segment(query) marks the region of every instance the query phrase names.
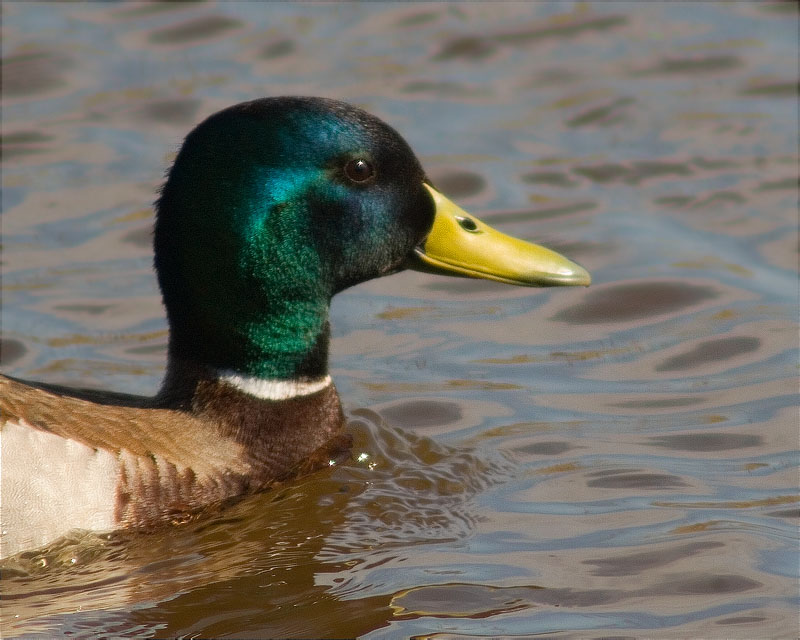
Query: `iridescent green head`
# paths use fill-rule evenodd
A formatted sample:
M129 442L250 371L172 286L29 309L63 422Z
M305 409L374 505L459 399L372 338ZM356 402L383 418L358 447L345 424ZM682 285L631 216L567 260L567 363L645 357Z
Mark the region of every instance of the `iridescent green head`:
M414 260L424 268L523 284L554 284L543 279L496 277L497 267L457 257L448 265L449 232L431 232L437 211L453 204L431 189L419 161L399 134L377 118L348 104L320 98L280 97L238 104L209 117L188 135L170 171L157 206L155 234L155 264L170 325L170 357L261 378L316 378L327 373L328 311L331 297L346 287L399 270ZM562 268L557 284L588 284L587 278L565 276ZM447 211L452 220L461 220L460 211ZM426 257L425 242L431 245L431 260ZM464 228L471 237L484 231Z
M315 377L326 373L328 307L332 295L351 285L398 270L432 225L435 206L423 185L424 172L408 145L392 128L365 112L340 102L315 98L271 98L235 105L208 118L188 135L175 161L159 199L155 238L155 263L171 329L170 355L221 368L267 378Z

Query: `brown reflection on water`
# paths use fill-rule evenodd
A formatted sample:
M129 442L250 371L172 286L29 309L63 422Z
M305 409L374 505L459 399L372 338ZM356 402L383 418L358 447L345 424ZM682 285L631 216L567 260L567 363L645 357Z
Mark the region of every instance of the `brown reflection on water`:
M666 75L677 74L684 75L712 73L716 76L722 71L735 70L742 66L743 62L738 56L721 54L701 54L692 56L674 57L664 58L654 63L649 64L634 71L633 75Z
M650 589L643 595L670 596L677 596L700 595L711 596L718 594L738 593L753 590L763 586L760 582L746 577L734 574L697 573L685 575L668 580Z
M399 90L404 94L414 97L432 99L436 98L452 100L457 100L461 102L474 102L472 101L494 103L494 95L489 89L479 85L460 82L415 80L405 83Z
M344 336L334 337L332 349L335 353L346 355L357 354L370 357L381 356L404 355L417 352L421 349L434 348L444 342L443 338L432 337L423 339L422 343L418 342L420 337L401 334L393 334L387 331L371 330L364 329L351 332ZM348 372L358 377L364 377L362 371L360 376L358 371Z
M563 187L572 187L578 185L579 181L571 178L566 171L534 171L521 176L522 180L527 183Z
M266 60L273 60L293 53L296 49L296 45L294 41L288 38L280 36L274 36L261 46L259 53L259 57Z
M639 161L630 165L614 164L580 166L573 168L573 173L587 178L594 182L603 183L623 182L629 184L635 185L649 179L667 177L673 179L677 177L692 175L692 171L688 163L682 162L654 161Z
M527 445L520 446L513 449L514 453L527 454L532 456L553 455L560 455L576 448L576 446L568 442L562 441L544 441L537 442Z
M0 338L0 364L5 365L9 365L19 360L29 351L23 342L14 339L6 338Z
M698 156L690 161L695 170L701 170L704 176L719 174L738 178L735 185L731 187L692 188L687 192L686 186L673 186L671 191L656 194L653 198L653 204L694 228L713 233L741 237L754 236L785 229L786 235L796 238L796 198L792 197L797 192L796 158L786 157L747 157L726 161L717 159L701 162ZM798 264L793 259L791 268L796 269ZM758 211L757 215L752 215L753 207Z
M439 426L451 424L462 419L463 413L460 406L453 402L426 400L407 401L380 409L380 414L391 423L404 428L411 426L423 428L431 426Z
M732 574L703 574L684 575L642 590L549 588L538 586L496 587L483 585L451 584L417 587L400 593L393 598L391 604L397 617L460 617L483 618L542 605L574 607L599 607L630 599L655 596L664 597L678 597L738 593L757 589L761 583L743 576Z
M609 100L592 101L588 108L582 109L572 116L565 120L565 126L572 128L593 126L600 127L613 127L633 122L632 107L636 102L635 98L628 96L622 96Z
M495 340L506 343L545 345L558 345L559 357L566 360L572 343L580 336L600 340L603 336L646 325L650 322L662 322L671 318L680 319L674 326L664 328L665 332L685 331L685 322L697 322L698 326L711 315L739 302L753 300L756 296L745 289L730 286L710 279L693 278L684 280L643 279L611 284L598 283L585 290L579 288L560 290L555 295L547 290L521 290L508 292L517 296L550 296L545 303L528 312L510 317L498 317L489 322L454 322L443 325L448 331L477 340ZM641 351L642 345L635 343L626 343L631 352ZM697 314L697 321L681 317L681 314ZM584 325L591 326L588 334L579 327ZM637 359L623 366L636 366ZM648 366L651 374L655 364ZM605 355L614 355L612 350Z
M689 407L704 403L707 399L702 396L676 396L668 397L656 397L622 401L623 402L613 402L608 406L627 409L674 409L684 407Z
M34 233L36 225L53 222L74 221L77 227L91 213L102 209L111 210L129 208L130 212L116 222L124 224L129 215L138 219L142 214L148 219L153 215L150 209L142 210L143 204L153 200L153 185L127 182L88 185L77 185L52 191L30 191L21 205L3 210L3 234ZM3 259L28 260L20 263L38 265L81 263L90 260L106 260L116 256L120 248L117 239L104 238L92 252L86 252L80 257L66 255L73 247L59 247L59 251L48 250L31 257L30 250L19 250L13 245L4 250ZM115 160L115 154L103 145L89 144L63 149L56 156L45 158L47 162L59 162L69 153L73 160L75 152L93 154L87 159L93 163L101 164ZM116 226L114 219L107 221L111 232ZM23 215L28 209L36 212L36 217ZM96 240L92 238L87 243Z
M200 100L192 98L173 98L167 99L154 100L141 106L136 112L137 116L145 121L161 123L171 125L190 125L196 121L201 104Z
M759 446L764 443L764 438L758 435L737 433L704 433L679 434L651 437L649 443L653 446L666 448L677 451L691 451L698 452L721 451Z
M121 242L128 243L141 248L149 248L152 246L153 238L153 229L151 225L132 230L125 233L121 238Z
M749 624L761 622L767 619L763 616L735 616L726 618L716 621L716 624L723 625L730 625Z
M795 508L793 509L789 509L770 512L764 514L771 517L784 518L789 518L796 519L800 518L800 508Z
M433 437L475 426L489 419L510 416L509 408L500 403L482 400L477 397L455 401L435 399L428 396L423 398L413 398L376 405L371 408L392 427L423 433L429 437ZM420 392L433 390L420 384L418 388ZM391 389L399 385L389 383Z
M517 211L502 211L485 216L487 222L494 224L502 224L541 220L556 217L563 217L573 214L585 213L597 209L597 202L584 200L566 200L548 199L545 203L534 208Z
M244 27L244 23L239 20L224 16L203 16L172 25L168 27L155 29L147 35L147 40L150 44L161 45L188 45L192 46L206 43L223 36L232 30Z
M165 328L152 331L131 330L131 327L144 319L160 317L163 309L159 301L149 296L141 298L131 296L115 298L109 297L98 299L76 297L68 301L45 299L31 307L37 310L69 321L73 327L73 331L46 339L48 346L58 348L84 344L99 345L135 345L165 338L167 333ZM85 332L80 330L76 325L83 325Z
M201 4L203 0L185 0L182 2L169 2L137 3L132 5L114 6L108 14L97 13L96 19L101 21L124 20L146 17L167 13L172 13L182 11L191 10Z
M771 264L793 272L800 270L800 237L795 233L787 233L773 241L764 243L759 248L759 253Z
M708 550L723 548L726 546L721 542L715 541L699 541L678 546L662 548L646 552L640 552L608 558L589 559L583 560L582 564L596 566L591 575L602 576L617 576L638 575L655 568L671 564L677 561Z
M487 182L485 178L478 173L472 171L458 170L444 170L441 169L431 172L432 181L437 188L443 193L452 198L465 198L479 194L487 189Z
M718 337L711 339L681 339L681 335L703 326L708 330L724 326L733 319L739 319L739 313L724 311L702 316L678 329L670 330L664 335L679 341L674 345L639 355L635 360L628 362L608 362L600 364L585 374L587 378L620 380L673 379L681 375L694 377L706 375L724 374L740 367L761 363L767 368L769 359L774 358L797 344L796 332L788 319L768 319L757 322L746 322L739 324L730 332L716 331Z
M500 48L506 46L510 47L533 46L549 40L558 40L573 37L586 32L602 32L626 24L628 19L621 15L612 15L596 16L592 14L581 16L579 11L554 16L549 19L532 21L530 25L512 30L497 31L493 33L485 33L479 36L458 36L444 42L434 56L434 61L447 61L459 59L474 62L483 60L491 56Z
M4 56L2 61L3 87L3 94L5 98L40 98L43 94L47 94L74 89L75 78L67 75L74 66L74 61L68 56L60 52L44 49L33 49L22 52L14 53Z
M21 129L14 130L4 124L4 128L0 150L0 161L7 167L29 167L28 173L10 178L3 176L3 184L4 188L32 186L42 179L42 165L74 162L77 153L85 162L99 165L103 165L114 160L114 153L105 145L98 142L84 142L76 145L73 139L62 130L43 126L36 130ZM28 197L34 199L25 201L25 207L30 207L38 212L36 216L25 216L25 223L41 223L48 215L57 216L60 210L51 204L49 212L36 209L35 202L38 196L48 197L55 202L59 202L59 198L51 193L47 194L30 193ZM3 214L5 219L15 226L21 221L14 217L5 215L15 209L4 203ZM119 184L120 189L123 193L127 189L127 185ZM91 209L85 206L83 213L87 213ZM4 234L7 229L4 223Z
M656 371L678 371L691 369L700 364L704 364L710 361L727 360L739 355L755 351L760 347L761 339L753 337L735 337L731 338L720 338L703 342L690 351L670 358L656 367Z
M609 286L601 290L590 291L579 305L566 308L552 316L552 319L573 324L588 324L636 320L680 311L702 302L714 299L719 294L712 287L695 285L684 282L646 282Z
M796 98L800 90L800 86L794 79L788 79L755 78L750 80L744 88L740 90L740 95L751 96L755 96Z
M586 483L587 487L606 489L633 489L656 490L669 490L682 488L689 485L677 476L667 474L651 473L636 469L612 469L592 472L585 475L589 479Z
M16 162L24 158L25 156L44 153L53 148L54 136L37 130L19 130L11 132L4 132L2 136L2 140L0 144L0 159L5 162L10 160Z
M582 409L591 413L599 412L611 415L638 415L644 418L651 415L675 414L677 408L686 407L694 411L704 410L708 411L716 409L716 413L692 418L698 421L712 423L719 422L717 416L721 407L741 405L748 402L755 403L774 397L794 395L797 390L796 380L784 378L768 382L714 390L704 390L700 384L701 394L686 396L664 393L656 393L576 394L540 394L536 396L536 404L556 408Z

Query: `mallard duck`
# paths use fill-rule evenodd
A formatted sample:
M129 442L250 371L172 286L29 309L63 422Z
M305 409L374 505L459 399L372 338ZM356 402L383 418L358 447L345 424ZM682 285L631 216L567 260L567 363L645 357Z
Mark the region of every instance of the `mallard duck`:
M588 285L591 277L583 268L550 250L499 233L454 204L434 188L408 144L394 129L365 111L335 100L305 97L275 97L240 103L210 116L186 136L156 203L154 262L169 325L168 364L160 392L153 398L74 390L0 376L0 408L2 423L2 491L0 551L5 556L46 545L72 529L107 531L178 521L235 497L262 490L335 459L349 448L340 401L328 371L329 307L332 296L351 285L409 268L530 286Z

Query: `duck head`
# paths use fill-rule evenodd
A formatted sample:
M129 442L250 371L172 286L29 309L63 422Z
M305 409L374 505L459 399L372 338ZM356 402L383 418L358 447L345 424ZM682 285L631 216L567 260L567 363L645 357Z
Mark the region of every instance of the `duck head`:
M349 286L409 267L453 275L486 278L527 286L589 284L588 272L555 252L500 234L451 203L432 186L414 153L398 133L376 117L345 103L321 98L282 97L261 99L236 105L210 116L188 135L172 166L158 202L154 241L156 270L170 325L169 357L259 378L314 379L327 374L328 314L331 297Z

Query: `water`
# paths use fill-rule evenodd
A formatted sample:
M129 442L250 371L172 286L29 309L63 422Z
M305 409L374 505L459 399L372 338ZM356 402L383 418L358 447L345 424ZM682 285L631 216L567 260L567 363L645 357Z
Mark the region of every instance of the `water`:
M348 411L356 443L354 461L247 500L210 518L144 535L83 536L5 563L2 584L2 636L50 635L443 638L474 636L786 638L797 637L798 498L797 327L797 14L793 3L451 3L298 5L289 3L37 4L6 2L3 7L3 225L2 358L5 372L22 377L141 393L154 392L163 371L166 327L151 267L151 203L170 159L193 123L225 105L263 95L318 94L352 101L382 117L403 132L442 191L505 232L544 242L586 265L595 277L591 289L531 290L408 272L365 284L339 295L333 306L332 371Z

